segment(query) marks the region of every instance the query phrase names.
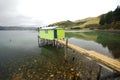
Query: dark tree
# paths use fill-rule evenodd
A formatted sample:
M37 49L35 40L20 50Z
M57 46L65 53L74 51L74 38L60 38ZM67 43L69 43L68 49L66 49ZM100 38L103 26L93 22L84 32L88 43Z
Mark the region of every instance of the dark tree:
M105 22L104 15L105 14L101 15L100 22L99 23L100 25L104 25Z
M114 12L113 14L115 22L116 21L120 21L120 6L117 6L117 7Z
M120 6L116 6L118 7L113 11L111 11L105 14L101 15L100 22L98 23L102 25L107 24L111 24L114 20L115 22L120 21Z
M107 13L105 17L105 23L109 24L112 23L113 19L113 12L111 11Z

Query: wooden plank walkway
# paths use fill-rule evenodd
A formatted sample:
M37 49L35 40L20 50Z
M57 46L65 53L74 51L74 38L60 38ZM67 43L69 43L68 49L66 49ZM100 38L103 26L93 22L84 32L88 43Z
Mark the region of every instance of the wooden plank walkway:
M72 44L68 43L67 46L72 49L78 52L80 52L80 53L85 55L91 57L92 60L96 61L96 62L104 65L118 72L120 72L120 61L114 59L106 56L102 54L97 52L84 49ZM55 40L58 42L64 45L66 45L66 42L62 40Z

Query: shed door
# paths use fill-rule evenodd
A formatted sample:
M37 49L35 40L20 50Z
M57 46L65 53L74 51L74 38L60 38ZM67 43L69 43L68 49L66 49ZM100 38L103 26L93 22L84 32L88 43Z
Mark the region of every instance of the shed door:
M57 30L54 30L54 38L57 38Z

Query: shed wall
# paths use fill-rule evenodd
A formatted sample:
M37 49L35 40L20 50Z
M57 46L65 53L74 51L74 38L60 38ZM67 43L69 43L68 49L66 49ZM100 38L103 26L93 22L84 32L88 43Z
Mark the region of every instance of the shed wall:
M62 29L58 29L57 32L57 39L61 39L65 38L65 31Z
M57 39L61 39L65 38L65 31L62 29L56 29L57 31L56 30L57 33L55 37L55 33L54 29L49 30L51 29L46 30L48 29L41 29L39 32L40 39L41 37L43 39L54 40L56 36Z
M54 39L54 30L40 30L39 34L40 38L52 40Z

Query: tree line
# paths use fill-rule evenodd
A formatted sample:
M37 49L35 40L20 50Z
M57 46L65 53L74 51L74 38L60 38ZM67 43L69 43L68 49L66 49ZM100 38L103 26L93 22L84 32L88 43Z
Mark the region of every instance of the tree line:
M116 6L118 7L113 11L109 11L108 13L101 15L99 24L102 25L108 24L115 23L120 21L120 6Z

